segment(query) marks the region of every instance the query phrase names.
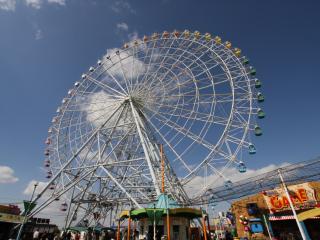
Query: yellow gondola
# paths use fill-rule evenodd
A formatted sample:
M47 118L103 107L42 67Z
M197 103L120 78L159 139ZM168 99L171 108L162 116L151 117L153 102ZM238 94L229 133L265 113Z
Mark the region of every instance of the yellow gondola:
M189 38L190 36L190 32L187 30L186 29L183 33L185 38Z
M227 41L225 43L225 47L229 49L233 46L232 45L231 42Z
M194 33L194 37L197 39L201 38L199 37L201 36L199 31L195 31Z
M158 38L158 34L157 33L153 33L152 38L154 40Z
M219 36L216 36L214 39L215 43L217 44L221 44L222 40Z
M205 39L206 41L210 41L211 39L211 34L210 33L206 33L205 35Z
M237 48L234 48L234 54L238 57L242 56L241 55L241 49Z

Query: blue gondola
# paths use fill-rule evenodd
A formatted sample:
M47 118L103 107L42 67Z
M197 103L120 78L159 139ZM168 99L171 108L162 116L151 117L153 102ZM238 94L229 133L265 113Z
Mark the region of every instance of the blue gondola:
M238 171L241 173L245 173L247 169L244 163L245 162L240 161L238 165Z
M231 189L233 185L232 181L230 180L226 180L224 184L227 189Z
M255 154L256 153L256 149L254 145L253 144L249 144L248 150L249 148L249 154Z

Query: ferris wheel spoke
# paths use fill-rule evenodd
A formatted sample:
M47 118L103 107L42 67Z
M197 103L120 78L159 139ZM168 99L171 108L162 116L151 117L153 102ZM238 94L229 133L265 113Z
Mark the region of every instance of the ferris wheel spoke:
M168 69L167 70L162 76L163 77L159 78L161 82L165 77L166 75L167 77L168 72L171 71L172 71L173 67L177 64L178 64L180 60L184 54L185 53L188 51L180 49L177 48L177 50L181 50L182 52L182 54L179 54L178 57L174 57L172 58L176 60L174 61L176 62L172 63L169 64L170 68ZM161 64L164 64L164 61L162 61L160 65L159 69L161 69ZM191 66L187 66L188 69ZM169 59L171 58L166 58ZM169 49L170 51L170 48Z
M125 92L123 88L122 91L123 89L124 93L120 92L117 90L99 81L98 81L95 79L89 76L87 76L87 79L92 82L99 86L103 89L107 91L107 93L109 89L110 90L113 92L118 94L122 96L126 96L125 93Z
M215 146L208 142L206 140L199 136L194 133L192 133L189 129L187 130L182 127L174 122L171 121L165 118L160 114L156 112L154 112L156 116L160 117L159 118L159 121L165 125L166 125L172 129L173 130L179 132L185 136L196 142L201 145L202 145L211 150L213 148L215 148ZM148 110L152 111L151 109Z
M190 172L191 172L191 169L189 167L184 161L179 154L178 154L167 140L150 120L145 113L144 116L148 121L148 122L153 128L166 144L175 155L180 161L186 169Z

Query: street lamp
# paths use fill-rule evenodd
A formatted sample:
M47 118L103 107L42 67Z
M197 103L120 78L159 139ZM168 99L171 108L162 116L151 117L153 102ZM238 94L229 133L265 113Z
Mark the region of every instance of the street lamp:
M28 214L31 207L34 194L36 189L38 185L38 182L35 182L34 185L33 191L31 196L30 203L27 209L25 209L25 213L24 218L19 230L16 240L20 240L20 239L24 225L27 219L27 214Z

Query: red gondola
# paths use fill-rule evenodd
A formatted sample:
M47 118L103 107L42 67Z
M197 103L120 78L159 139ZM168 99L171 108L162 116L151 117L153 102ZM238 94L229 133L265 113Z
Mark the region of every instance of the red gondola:
M60 210L64 212L67 211L68 206L66 202L65 202L61 204Z
M45 168L46 167L50 167L50 160L45 160L44 163Z
M48 171L46 177L48 179L50 179L52 176L52 172L50 171Z
M48 150L47 148L44 152L45 157L46 156L49 156L50 154L49 148Z

